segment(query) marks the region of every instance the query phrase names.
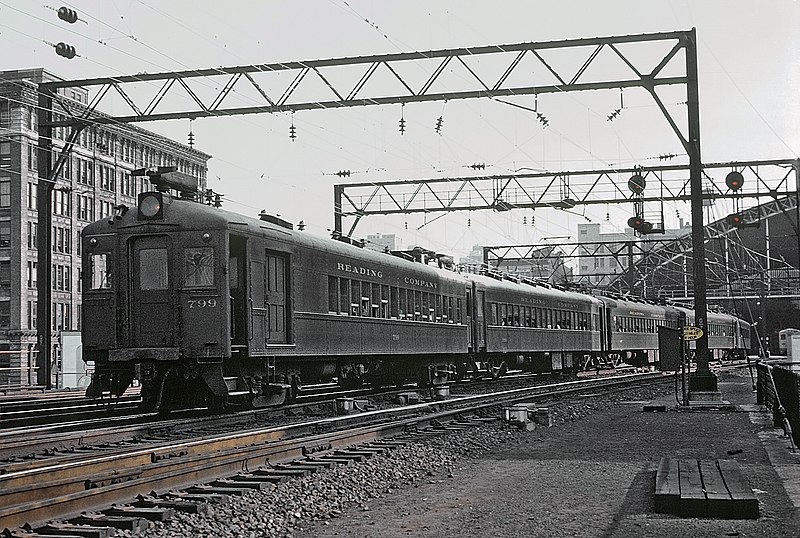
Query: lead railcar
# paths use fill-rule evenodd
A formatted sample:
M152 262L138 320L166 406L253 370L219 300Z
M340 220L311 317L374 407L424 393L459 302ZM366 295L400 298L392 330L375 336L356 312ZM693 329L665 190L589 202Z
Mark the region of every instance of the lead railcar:
M82 233L84 266L83 321L84 358L95 362L95 374L86 395L122 394L136 376L141 381L144 407L166 409L199 405L270 405L296 396L301 381L322 382L337 376L340 383L419 381L425 383L445 381L472 348L467 302L468 284L462 275L294 231L291 225L274 217L249 218L157 191L140 194L137 208L118 210L115 217L88 225Z

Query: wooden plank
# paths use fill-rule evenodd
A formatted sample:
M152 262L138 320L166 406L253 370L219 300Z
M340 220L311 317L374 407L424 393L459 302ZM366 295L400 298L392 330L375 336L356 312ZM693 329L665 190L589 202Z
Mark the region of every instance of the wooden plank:
M698 517L702 517L706 515L706 497L704 492L698 462L697 460L679 460L680 507L679 512L680 516Z
M680 491L679 482L678 461L665 457L660 460L656 476L655 493L655 511L661 513L678 514L680 505Z
M759 516L759 508L758 501L743 474L738 464L735 460L717 460L716 463L729 493L731 497L731 502L730 517L737 519L757 519Z
M707 501L707 514L709 517L732 518L731 511L733 506L730 495L716 462L711 460L702 460L698 462Z

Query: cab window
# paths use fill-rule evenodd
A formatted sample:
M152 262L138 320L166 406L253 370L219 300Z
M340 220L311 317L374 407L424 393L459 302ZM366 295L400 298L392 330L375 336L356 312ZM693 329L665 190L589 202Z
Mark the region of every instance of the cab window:
M169 282L168 279L167 250L162 248L154 248L152 249L141 249L139 252L139 285L141 290L161 290L168 289Z
M213 286L214 262L214 252L212 247L200 247L198 248L188 248L184 249L184 283L185 287L206 287Z
M92 254L90 257L90 289L94 290L103 289L111 289L111 283L110 258L110 253L102 253L98 254Z

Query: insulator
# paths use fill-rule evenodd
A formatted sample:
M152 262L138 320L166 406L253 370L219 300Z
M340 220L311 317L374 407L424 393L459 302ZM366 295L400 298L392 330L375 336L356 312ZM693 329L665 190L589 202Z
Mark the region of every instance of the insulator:
M55 50L57 54L68 59L73 59L76 55L76 51L74 47L70 45L66 44L62 42L55 45Z
M60 7L57 12L59 18L71 24L77 22L78 18L78 14L75 10L65 7Z

